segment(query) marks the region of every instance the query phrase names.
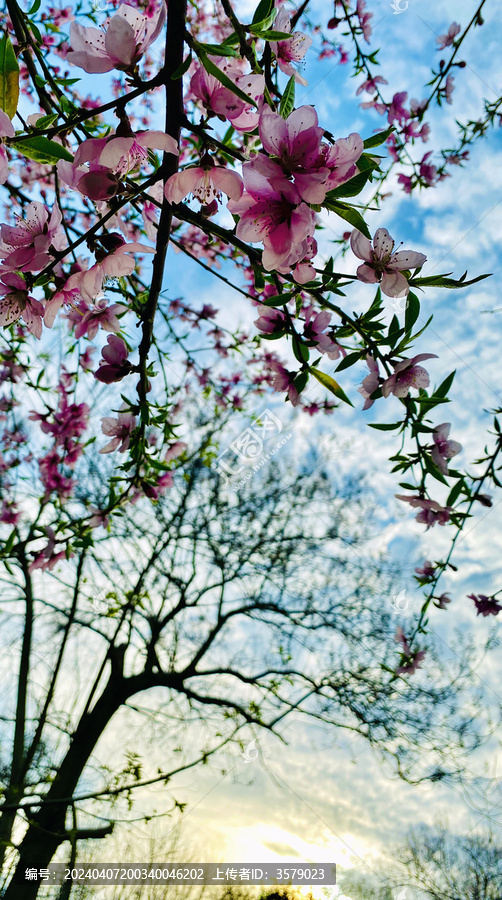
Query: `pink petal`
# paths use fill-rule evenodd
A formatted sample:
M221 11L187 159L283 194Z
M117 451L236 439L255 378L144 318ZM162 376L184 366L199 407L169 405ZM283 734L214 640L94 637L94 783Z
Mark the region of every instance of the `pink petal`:
M171 176L167 181L165 187L165 196L169 203L174 204L180 203L188 194L192 192L200 180L204 177L205 171L202 167L193 167L185 169Z
M378 277L374 269L367 265L365 264L359 266L356 273L359 280L364 283L368 283L373 284L378 282Z
M421 266L426 262L427 258L424 254L414 251L403 250L392 254L392 255L389 261L389 266L398 269L412 269Z
M77 150L74 158L73 165L76 168L86 162L93 162L97 163L102 152L106 146L109 138L104 138L92 138L85 141L81 144Z
M405 277L396 269L389 272L385 272L382 277L381 286L383 293L390 297L396 298L399 297L406 297L409 292L409 285Z
M0 136L7 137L15 137L15 130L10 119L6 113L0 108Z
M128 66L133 63L136 53L136 37L133 29L127 20L122 15L116 15L111 18L106 34L105 43L106 50L110 57L115 60Z
M394 241L386 228L379 228L375 233L373 243L374 249L378 259L382 259L388 256L392 251L394 245Z
M162 150L173 155L178 156L179 154L178 144L173 137L161 131L151 131L137 134L135 138L137 143L146 148L157 149Z
M241 198L243 191L243 183L239 174L231 170L221 167L215 167L211 172L211 178L216 188L226 194L232 200L237 201Z
M371 243L367 237L362 234L359 230L356 229L351 232L350 243L352 251L358 258L367 261L371 261L371 254L372 250Z
M90 74L102 74L112 71L115 67L113 60L106 56L99 56L89 52L75 51L69 51L66 58L69 63L79 67Z
M275 156L280 156L288 138L288 128L283 117L274 112L267 106L265 106L260 116L259 127L259 133L264 149L269 153Z

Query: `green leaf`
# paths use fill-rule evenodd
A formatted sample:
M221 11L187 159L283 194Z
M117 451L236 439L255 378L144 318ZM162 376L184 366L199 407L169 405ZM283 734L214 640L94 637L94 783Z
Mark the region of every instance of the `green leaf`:
M171 76L171 80L176 80L180 78L185 74L189 67L192 61L192 53L190 52L182 63L175 71Z
M349 354L343 358L337 367L336 372L341 371L353 365L357 362L361 360L361 353L356 351Z
M263 305L270 307L277 307L282 306L287 303L295 296L295 290L290 292L285 292L281 294L272 296L266 299L258 301Z
M361 172L343 184L332 190L327 193L326 198L330 201L336 201L337 198L355 196L359 194L371 176L371 170L366 170L365 172Z
M365 139L363 142L365 149L367 149L379 146L383 144L394 130L394 127L391 127L386 130L378 133L369 138Z
M327 374L316 368L310 366L309 370L312 375L326 388L338 398L353 407L352 403L336 380Z
M389 431L394 430L402 426L403 422L399 422L395 423L384 424L376 423L373 424L369 423L369 427L378 430L385 431Z
M286 119L294 109L295 99L295 77L291 76L286 87L281 99L279 111L281 116Z
M325 201L323 205L329 210L334 212L339 216L361 232L371 241L371 235L367 226L361 214L354 208L338 201Z
M35 128L43 130L50 127L59 117L58 113L54 113L46 116L42 116L37 120Z
M294 385L300 394L305 388L309 378L308 373L304 371L299 373L294 380Z
M55 164L60 160L65 160L73 163L73 156L64 147L57 143L50 140L43 136L38 136L21 141L15 145L16 151L21 154L42 164Z
M309 350L305 343L295 334L292 338L292 348L296 359L301 363L308 362L310 354Z
M279 41L289 39L291 38L291 34L272 30L262 30L256 26L250 26L249 31L258 37L264 40L269 41Z
M203 66L208 73L213 76L236 96L245 101L247 105L257 106L256 102L239 88L236 85L222 70L206 56L203 50L199 49L200 45L197 44L196 51Z
M221 56L230 57L236 57L240 54L230 44L220 44L200 43L199 46L203 51L205 53L214 56L223 57Z
M446 506L452 507L462 492L464 485L463 479L461 477L453 487L449 495L446 502Z
M28 15L34 15L39 9L41 5L41 0L35 0L35 1L32 6L28 12Z
M9 37L6 32L0 42L0 107L12 120L17 110L19 95L19 67L13 47Z
M446 397L453 382L456 373L455 369L442 383L435 391L434 394L435 397L445 398Z
M39 44L43 44L43 40L40 31L36 25L32 22L31 23L31 20L29 24L35 38Z
M275 0L260 0L260 1L254 13L252 21L252 25L261 25L272 17L271 21L274 21L276 15Z
M428 455L426 454L423 458L425 468L430 475L440 482L446 485L448 484L445 478L439 469Z
M408 295L405 316L405 331L410 332L418 317L420 312L420 302L418 298L414 293L410 292Z
M467 273L465 272L463 276L458 280L447 277L450 273L446 275L428 276L421 278L414 278L410 281L410 285L421 287L442 287L451 289L455 289L472 285L491 276L492 273L477 276L477 277L466 282L465 278Z

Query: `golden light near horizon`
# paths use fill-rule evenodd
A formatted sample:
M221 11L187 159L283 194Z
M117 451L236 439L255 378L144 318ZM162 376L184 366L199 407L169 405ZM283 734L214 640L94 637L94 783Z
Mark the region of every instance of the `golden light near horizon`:
M328 833L324 844L312 843L285 829L272 825L258 823L251 826L222 829L221 835L225 857L229 860L250 863L287 861L293 864L331 862L345 869L353 868L361 857L365 859L376 855L374 849L368 843L350 835L340 838Z

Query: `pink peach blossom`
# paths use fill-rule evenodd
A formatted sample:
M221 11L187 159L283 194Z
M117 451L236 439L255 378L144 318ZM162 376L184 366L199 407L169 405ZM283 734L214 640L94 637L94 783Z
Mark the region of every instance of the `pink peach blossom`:
M295 183L303 200L309 203L323 203L327 192L346 182L357 173L356 163L364 149L363 141L359 134L353 133L346 138L339 139L332 144L321 143L318 156L306 172L299 172L295 174Z
M39 301L29 296L24 279L19 274L6 272L0 280L0 326L8 327L22 317L29 331L40 340L42 332L42 317L44 313L44 307Z
M392 375L385 379L382 385L382 394L386 399L391 393L395 396L401 398L408 396L409 392L412 387L416 389L425 388L429 385L429 376L426 370L416 363L431 358L437 358L437 354L419 354L409 360L402 360L394 366L394 371Z
M260 314L259 318L254 321L255 326L262 332L266 334L283 333L285 329L286 317L282 310L268 307L260 304L257 308Z
M472 594L467 596L473 600L476 607L478 617L481 613L482 617L487 617L488 615L492 615L496 616L502 609L502 607L498 601L493 596L489 597L485 595L478 595Z
M70 39L71 49L67 54L67 60L72 64L80 67L90 74L108 72L116 69L132 72L145 51L156 39L162 30L166 16L166 6L163 1L157 18L151 18L143 14L136 8L127 4L121 4L114 16L109 19L106 31L72 22L70 29Z
M191 93L195 99L200 100L207 111L229 121L236 130L244 132L253 131L258 125L259 114L253 104L248 104L229 89L223 86L217 78L206 71L203 66L199 65L191 79L190 86ZM221 57L212 57L211 60L224 74L228 76L239 89L257 103L262 100L265 84L264 76L259 74L244 74L242 70L242 61Z
M254 160L243 164L243 175L246 191L240 200L229 202L228 208L232 213L241 216L236 231L237 236L245 241L253 242L262 241L264 245L262 260L265 269L287 272L305 257L309 247L309 240L313 237L315 226L315 214L302 200L296 188L284 175L280 166L260 153Z
M87 163L96 166L104 167L118 176L123 176L136 169L148 160L148 149L157 149L178 156L179 152L177 143L174 138L161 131L148 131L124 136L113 135L103 138L91 138L81 143L76 153L72 165L74 170Z
M134 415L129 412L123 412L127 408L124 403L117 418L109 417L103 417L101 420L101 427L104 434L112 438L99 452L102 454L112 452L118 449L121 452L125 452L129 447L131 434L136 426L136 420Z
M447 474L447 461L459 453L462 449L462 445L456 441L448 440L448 436L451 428L451 423L443 423L434 430L434 446L431 453L431 457L442 473L445 475Z
M285 171L291 173L307 168L316 161L320 150L320 144L324 131L318 124L317 114L312 106L302 106L296 109L285 119L265 105L259 116L259 133L264 150L270 155L276 157Z
M431 561L425 560L423 567L416 567L415 571L420 578L425 578L430 579L434 578L437 566L433 565Z
M44 323L48 328L52 327L56 316L63 305L67 306L75 303L80 297L80 284L84 271L77 271L70 275L65 283L47 302L45 306L44 319Z
M374 283L381 282L381 290L390 297L405 297L409 292L409 287L406 277L402 274L402 270L413 269L423 265L427 258L424 254L414 251L404 250L393 252L395 243L386 228L379 228L375 233L373 244L358 229L352 232L350 241L352 250L358 258L364 260L364 264L358 267L357 274L358 279L365 283Z
M109 384L120 380L132 370L132 364L127 360L128 352L127 347L122 338L112 334L107 338L107 345L102 350L102 358L99 362L99 367L95 374L95 378L104 383Z
M406 659L405 663L396 669L396 674L413 674L420 667L422 662L425 657L425 651L420 650L412 651L409 645L402 628L398 627L396 631L395 640L401 644L401 650Z
M116 194L120 186L120 181L117 175L104 166L94 164L77 166L73 163L61 159L56 166L59 178L70 188L78 191L83 195L96 202L108 201Z
M242 180L238 174L232 170L205 162L202 166L187 168L171 176L167 181L165 187L165 196L169 203L176 204L181 202L188 194L192 194L195 199L206 206L217 200L221 200L221 193L226 194L231 200L238 201L242 195L243 189Z
M270 47L275 55L280 69L289 77L294 76L296 83L306 86L307 82L299 73L292 64L301 62L312 43L312 38L299 31L296 31L291 34L291 38L278 41L270 41ZM274 30L283 33L291 33L291 28L290 15L286 9L282 7L277 14L274 25Z
M439 45L437 49L441 50L453 44L454 40L461 30L461 26L458 23L454 22L449 26L448 33L441 35L436 38L436 41Z
M420 510L416 517L416 521L426 525L428 529L437 523L443 526L449 521L451 510L449 507L444 507L435 501L428 500L419 496L399 495L395 495L397 499L407 502L413 507L419 507Z
M362 385L358 390L362 395L365 400L363 407L363 410L370 408L375 402L371 397L371 396L377 389L379 385L379 370L377 361L374 360L372 356L368 354L366 357L366 361L370 372L363 380Z
M83 272L79 280L79 289L82 299L88 303L92 302L101 292L105 278L117 278L123 275L129 275L134 271L135 265L134 258L129 254L138 253L155 253L154 249L141 243L135 242L126 243L121 236L117 235L117 242L121 241L111 253L101 256L100 260L87 271Z
M61 223L61 213L56 203L50 215L44 204L33 200L27 207L25 220L18 218L17 224L13 226L2 224L0 228L1 237L0 256L3 260L0 270L4 272L15 271L37 272L44 268L52 259L50 247L61 250L65 244L65 239L60 227Z
M294 380L297 374L289 371L277 361L273 360L268 363L268 367L276 373L275 377L272 382L273 389L279 392L287 391L289 399L293 406L297 406L300 401L299 393L294 384Z
M89 340L93 340L97 333L100 327L107 332L118 333L120 330L120 323L116 315L126 311L127 307L121 304L114 304L108 305L106 298L102 298L95 301L93 308L84 313L81 320L75 328L75 337L78 339L87 334Z

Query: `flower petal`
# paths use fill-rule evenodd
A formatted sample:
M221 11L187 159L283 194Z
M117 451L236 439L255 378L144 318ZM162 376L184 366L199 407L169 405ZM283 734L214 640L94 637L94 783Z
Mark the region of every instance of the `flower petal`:
M375 253L379 260L391 255L394 244L394 241L386 228L379 228L375 233L373 244Z
M424 254L414 251L403 250L392 254L389 261L389 267L400 269L413 269L423 265L426 262L427 258Z
M350 243L352 251L358 258L368 262L371 261L371 251L372 253L371 243L367 237L362 234L359 230L356 229L351 232Z
M136 53L136 39L134 31L132 27L122 15L114 15L110 21L105 38L105 44L106 50L111 58L125 65L130 66L134 60Z
M396 269L384 272L381 283L381 289L387 296L395 298L408 296L409 290L409 285L404 275Z

